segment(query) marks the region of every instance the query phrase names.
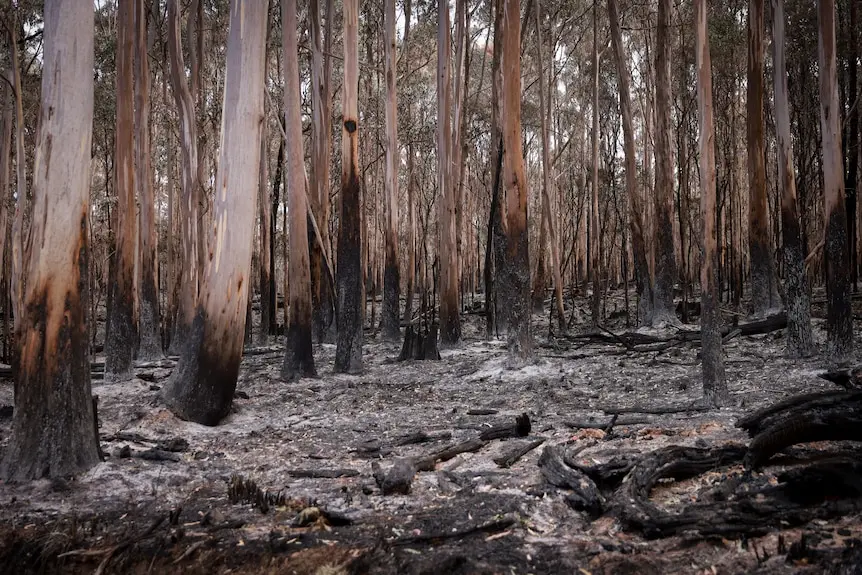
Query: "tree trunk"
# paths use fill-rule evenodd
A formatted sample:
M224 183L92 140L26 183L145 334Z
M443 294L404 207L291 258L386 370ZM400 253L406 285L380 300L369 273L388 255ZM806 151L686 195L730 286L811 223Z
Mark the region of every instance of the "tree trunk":
M510 358L522 360L532 357L533 347L531 327L529 246L527 222L528 191L526 183L521 128L520 35L519 0L503 0L504 7L501 68L502 74L502 104L504 159L504 174L506 206L505 228L506 238L506 266L503 271L508 275L513 294L509 316L508 342Z
M414 192L415 188L414 174L415 154L412 138L408 138L406 153L407 157L407 197L408 221L406 298L404 313L404 321L409 324L412 320L414 294L415 290L416 258L416 224ZM404 0L404 28L403 45L404 75L409 74L409 44L412 13L412 0ZM406 103L406 125L410 126L412 122L412 101Z
M140 336L137 357L142 360L154 360L163 357L160 333L159 310L157 242L152 168L151 161L150 91L151 83L148 58L148 12L144 0L136 0L135 70L136 74L135 93L135 121L136 183L140 192L139 240L140 316L139 332Z
M25 315L24 299L25 295L26 271L24 267L24 250L25 246L24 227L24 215L27 200L26 185L26 155L24 143L24 128L23 98L17 36L18 24L13 22L10 42L12 49L12 67L15 90L15 106L16 130L15 134L16 146L16 195L15 214L12 228L11 249L12 257L11 290L16 335L22 327ZM16 355L20 355L22 350L18 349ZM16 344L19 348L21 343L19 339Z
M841 132L836 63L835 12L834 0L820 0L818 7L819 33L818 37L820 100L821 104L820 110L825 206L825 245L827 293L827 338L829 359L834 363L842 363L852 356L853 349L852 316L849 293L847 231L847 215L845 209L845 195L841 149Z
M643 212L644 207L638 187L637 159L635 149L635 139L630 99L629 74L626 64L627 60L624 54L616 0L608 0L608 11L613 49L618 71L619 96L624 138L626 189L629 206L635 281L638 293L638 321L642 324L648 321L652 314L652 285L646 251Z
M344 64L342 154L342 188L340 200L339 227L337 256L338 326L335 365L336 372L356 373L362 370L363 319L363 298L361 248L361 220L359 154L358 76L358 0L344 0Z
M90 168L93 107L94 15L92 4L75 0L56 0L45 3L41 104L33 179L33 220L26 248L26 290L22 304L26 311L18 332L21 354L16 376L15 408L12 432L0 470L3 480L29 480L47 476L60 478L86 470L97 464L99 458L91 392L88 335L88 248L87 229L89 209Z
M675 296L673 291L676 272L673 231L673 199L674 175L671 139L671 118L672 106L670 66L672 42L670 36L673 4L672 0L658 0L658 21L656 39L656 119L655 142L656 173L655 192L655 271L653 316L652 321L653 325L660 325L664 323L676 323L673 301Z
M768 220L766 182L766 167L763 108L764 88L764 51L763 40L764 18L764 0L750 0L748 14L748 69L747 92L747 143L749 190L749 249L752 304L755 317L765 316L778 305Z
M396 48L396 11L395 0L384 0L384 40L386 75L386 102L385 109L386 137L385 204L385 259L382 316L382 327L384 339L397 340L400 336L400 317L399 313L400 293L400 272L398 242L398 169L400 162L400 156L397 135Z
M312 377L316 375L312 344L312 311L307 222L306 187L302 127L299 65L296 57L297 49L297 31L296 0L282 0L284 68L285 89L284 98L285 120L289 163L287 192L289 200L288 210L291 218L289 235L290 247L293 256L290 261L289 310L289 322L286 328L286 344L285 357L281 373L282 379L289 381L301 377Z
M848 113L847 124L847 134L845 138L847 167L845 179L846 207L848 226L848 247L850 251L850 281L854 291L857 287L858 277L857 224L856 218L858 182L860 123L860 103L857 99L858 95L857 77L860 38L858 30L858 19L859 1L849 1L849 19L848 30L850 37L848 42L847 67L847 95L846 100L851 108Z
M258 341L264 344L268 341L271 325L275 312L273 304L274 296L272 292L273 284L271 275L272 261L271 243L272 222L272 204L269 191L268 172L268 138L267 121L264 121L261 130L259 174L258 179L259 233L260 250L259 267L260 311L261 319L258 334ZM264 59L268 63L268 56ZM264 107L268 106L265 100Z
M459 306L456 213L456 200L452 177L452 145L450 112L451 108L449 12L448 3L440 1L438 5L437 62L437 147L438 167L437 171L438 185L438 211L440 283L440 321L441 343L446 344L455 344L460 341L461 332Z
M592 98L592 131L591 138L592 152L591 159L592 179L590 213L589 222L590 226L589 243L590 272L592 281L591 314L592 325L596 326L601 323L601 309L602 287L601 261L602 241L599 219L598 178L599 146L599 120L598 101L599 79L598 30L597 19L598 1L594 0L593 7L593 42L592 61L593 67Z
M180 211L182 256L179 261L180 293L174 334L171 340L171 353L178 353L187 344L198 301L198 290L199 274L198 263L199 233L199 208L198 199L200 183L198 179L198 139L193 100L187 83L180 39L180 18L176 0L167 0L168 42L172 88L180 124L180 142L182 159L181 170L182 198Z
M720 406L727 402L728 397L721 343L720 318L718 299L717 263L716 194L716 181L712 92L712 80L709 41L707 27L707 0L696 0L696 57L699 122L699 144L701 187L701 213L703 225L702 245L703 249L701 272L701 350L704 400L711 406Z
M321 38L320 11L317 0L309 0L308 14L311 55L311 106L312 110L311 169L309 200L322 237L309 236L314 328L319 342L332 341L335 335L334 308L335 301L331 283L322 276L329 248L329 228L330 206L329 193L330 173L331 113L331 65L332 25L335 15L333 0L326 0L326 38Z
M133 82L135 23L135 4L131 2L121 2L118 8L116 75L116 184L117 203L115 209L117 225L115 235L116 246L112 260L114 276L108 287L112 291L111 305L108 309L107 320L110 324L110 334L105 343L105 381L124 379L131 376L133 355L137 347L137 295L135 283L136 237L135 167L134 154L134 91Z
M783 0L772 0L773 11L774 85L775 118L778 153L778 168L782 192L781 201L782 228L785 270L785 303L787 311L787 351L794 357L809 357L815 350L812 333L809 295L807 290L804 263L805 256L801 241L792 147L785 54L785 21Z
M255 218L260 147L260 133L263 120L265 35L267 4L263 2L247 2L232 0L230 4L230 24L227 41L223 115L212 237L208 245L212 246L190 337L184 344L180 359L164 390L165 401L173 412L182 418L206 425L215 425L228 414L235 389L243 347Z

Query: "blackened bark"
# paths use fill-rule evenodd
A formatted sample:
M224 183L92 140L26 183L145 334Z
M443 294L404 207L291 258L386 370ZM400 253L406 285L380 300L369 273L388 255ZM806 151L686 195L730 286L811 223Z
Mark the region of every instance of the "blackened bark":
M284 155L284 139L280 138L275 172L273 180L273 187L270 224L270 269L269 277L270 285L269 291L271 315L270 314L269 334L273 336L277 334L277 300L276 277L276 244L275 240L276 236L276 225L278 210L280 203L280 190L282 178Z
M845 161L847 165L847 169L845 178L846 210L848 225L848 245L850 253L850 280L854 290L857 285L858 277L857 230L856 220L859 155L860 123L860 102L858 101L857 82L858 59L860 38L858 28L858 16L859 2L850 0L849 5L850 14L848 31L851 36L848 42L846 99L851 109L847 124L846 149Z
M342 187L340 216L339 223L337 277L338 303L337 309L338 319L337 342L335 368L337 372L356 373L362 369L362 303L361 266L360 185L356 171L347 167L347 178ZM349 131L348 125L352 123L353 131L357 129L355 120L345 119L345 128Z

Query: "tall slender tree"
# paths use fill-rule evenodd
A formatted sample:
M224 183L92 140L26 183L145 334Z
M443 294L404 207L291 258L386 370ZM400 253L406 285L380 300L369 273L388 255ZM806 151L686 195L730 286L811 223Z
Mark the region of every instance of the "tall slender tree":
M695 0L697 91L699 119L699 141L701 185L701 213L703 225L703 235L702 240L703 252L701 272L701 323L703 391L706 402L713 406L719 406L727 402L727 387L721 345L720 318L718 302L716 204L716 182L711 65L709 41L707 26L707 11L706 0Z
M206 425L215 425L228 413L235 390L243 346L256 207L261 127L263 115L265 35L267 3L231 0L229 29L227 42L222 124L212 236L208 244L211 248L192 329L176 367L164 390L164 398L170 409L180 417Z
M747 143L749 190L749 254L751 270L750 278L754 316L762 316L778 305L768 219L766 184L766 161L763 106L764 90L764 45L763 40L764 18L764 0L750 0L748 12L748 65L747 88Z
M180 16L176 0L167 0L168 46L172 89L180 124L181 172L182 197L180 202L181 256L179 263L180 292L175 330L171 340L171 351L179 352L188 339L198 301L199 281L200 276L198 250L200 246L199 209L200 182L199 177L198 134L193 100L186 77L180 35Z
M624 141L626 192L629 205L629 219L631 231L631 242L634 261L634 273L638 294L638 320L645 323L651 315L652 305L652 281L650 276L646 250L643 214L644 206L638 184L637 158L635 148L635 139L629 82L630 75L626 64L628 60L625 55L622 40L619 15L616 0L608 0L608 13L610 24L612 45L617 66L620 110L622 121Z
M600 61L598 47L598 0L593 0L593 7L592 90L591 174L590 228L589 245L590 273L592 281L591 318L593 325L601 324L602 271L601 266L602 242L601 225L599 221L599 194L598 190L599 156L599 71Z
M42 67L41 108L33 176L33 217L25 255L26 290L22 301L24 312L17 335L20 343L20 360L16 370L15 409L11 437L0 466L0 476L5 480L28 480L47 476L60 478L86 470L99 462L98 448L91 394L88 331L88 230L90 167L93 109L94 13L92 4L75 0L46 0L44 7L44 46Z
M337 278L338 303L337 308L337 338L335 368L338 372L359 372L362 368L363 319L364 311L361 260L361 225L359 151L358 79L358 0L345 0L343 4L344 36L344 69L342 143L342 184L339 219Z
M136 222L134 138L134 95L133 74L135 57L136 17L136 2L121 2L118 6L116 77L116 133L115 155L117 203L115 210L116 217L115 248L111 263L114 269L113 278L109 283L110 296L107 319L110 325L105 346L105 380L130 377L134 353L137 348L137 294L135 282L136 244Z
M503 144L505 149L503 167L506 204L505 228L506 238L506 269L513 295L509 312L508 343L510 358L521 360L532 356L533 350L531 323L530 274L527 219L528 194L524 166L523 144L521 134L520 0L503 0L502 48L501 61L502 82L501 107Z
M140 311L139 318L139 341L137 357L142 360L151 360L163 357L160 334L155 203L151 157L150 94L151 81L148 58L149 46L149 11L144 0L135 0L136 22L135 45L135 128L136 182L140 204L138 234Z
M838 94L835 25L835 0L819 0L818 5L818 39L821 137L825 204L825 243L827 294L827 338L829 359L834 363L842 363L850 359L853 349L852 318L849 289L849 267L847 237L847 215L845 209L844 173L841 152L841 124Z
M400 291L400 271L398 241L398 171L400 155L397 133L396 48L396 0L384 0L384 40L386 79L386 95L385 114L386 130L385 165L385 200L384 204L385 222L385 257L382 320L383 336L389 339L397 339L400 334L400 317L399 313Z
M415 153L413 138L409 138L406 146L408 229L407 254L406 298L404 313L404 321L409 323L412 319L414 294L415 290L416 260L416 221L414 191L415 187ZM410 36L412 12L412 0L404 0L404 32L402 45L404 66L405 67L404 76L409 75L410 53ZM405 103L406 113L406 125L411 125L413 114L413 102L409 101Z
M294 56L297 52L297 31L296 0L282 0L283 32L283 60L285 82L284 103L288 162L287 178L288 210L291 218L289 236L291 251L288 301L289 305L289 320L286 330L286 352L281 374L283 379L290 380L303 376L316 376L312 344L312 310L308 239L306 224L307 214L305 169L302 131L300 81L298 61Z
M460 341L461 332L459 306L456 215L456 199L452 179L451 93L449 6L447 0L438 0L437 55L437 155L439 254L440 278L440 321L441 341L445 344L454 344Z
M655 142L656 175L655 184L655 269L653 317L652 324L671 323L676 322L673 304L674 294L673 289L676 276L676 267L673 231L673 216L674 178L671 126L672 102L670 64L673 41L671 40L673 0L659 0L656 39L656 89L655 112L656 117Z
M781 189L781 205L783 248L785 268L785 306L787 310L787 350L791 355L804 357L813 354L814 346L810 316L810 302L806 284L803 247L801 240L794 167L789 107L785 50L785 17L783 0L772 0L773 14L773 60L775 120L778 152L778 167Z

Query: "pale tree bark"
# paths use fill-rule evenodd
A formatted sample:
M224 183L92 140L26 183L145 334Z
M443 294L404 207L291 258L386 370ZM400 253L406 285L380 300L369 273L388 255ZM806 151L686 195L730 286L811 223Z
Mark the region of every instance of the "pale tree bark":
M716 186L711 64L707 24L707 11L706 0L695 0L697 89L699 120L699 145L701 188L701 214L703 224L701 282L701 324L703 393L707 405L720 406L727 402L728 396L721 342L717 271Z
M764 96L764 48L763 41L764 19L764 0L750 0L748 12L748 55L747 98L747 143L749 194L749 250L751 291L754 316L764 316L779 305L772 253L767 204L766 171L763 100Z
M5 262L5 254L8 225L8 215L9 193L12 151L12 129L14 121L14 102L11 90L8 83L2 82L0 86L0 262ZM3 264L2 281L6 282L7 290L10 285L5 265ZM9 317L7 312L3 322L4 335L8 335ZM0 290L8 300L10 294L4 290ZM4 306L4 311L9 311Z
M181 255L179 263L180 290L175 328L170 347L171 353L178 353L187 343L198 301L199 267L199 220L198 139L194 105L186 77L180 35L180 18L176 0L167 0L168 42L172 89L180 123L181 173L182 198L180 203Z
M24 292L26 280L26 274L24 268L24 249L26 241L24 234L24 221L27 198L26 187L26 155L24 143L24 126L23 97L17 35L18 24L16 20L11 27L10 38L12 57L12 67L15 98L16 182L16 199L11 240L11 292L15 323L15 330L17 334L25 315L24 300ZM16 346L20 347L21 342L17 341ZM16 354L21 354L19 349Z
M509 354L512 359L523 360L533 356L530 297L530 274L527 218L528 192L525 175L521 124L520 37L519 0L503 0L502 52L501 57L502 87L501 107L503 144L505 149L503 167L506 204L505 228L506 238L506 269L513 295L509 312L508 339Z
M261 129L260 155L258 187L259 227L259 240L260 250L259 257L260 321L258 335L258 341L264 344L268 341L276 310L276 296L274 282L271 272L273 260L272 247L272 205L268 180L269 144L268 123L265 119ZM272 17L268 16L265 56L265 70L269 63L269 45ZM268 119L268 97L264 102L264 115ZM273 1L267 0L269 16L273 7ZM269 89L265 84L265 90Z
M462 146L463 136L464 109L467 83L466 56L468 34L466 0L456 0L454 29L455 39L454 69L452 75L452 84L454 91L450 87L450 93L452 112L451 144L449 150L450 157L449 176L451 189L454 196L455 208L455 217L454 222L456 243L455 254L455 263L457 271L456 285L458 286L460 305L464 255L462 243L463 237L464 204L463 191L463 150Z
M98 463L99 458L91 391L87 321L88 279L88 227L93 99L94 15L92 4L75 0L45 1L41 104L33 178L33 219L25 257L26 288L22 306L26 311L19 324L20 360L16 374L15 409L11 436L0 470L3 480L29 480L47 476L59 478L85 471Z
M674 281L676 277L676 267L673 232L673 197L674 177L671 129L671 113L672 103L670 66L672 43L670 36L673 4L673 0L659 0L656 42L656 97L655 106L656 118L655 141L656 177L655 186L655 271L652 325L658 325L676 322L674 307Z
M543 58L543 46L541 29L540 0L535 0L535 26L537 42L537 60L539 76L539 93L542 139L542 170L543 178L542 201L542 220L547 232L551 250L551 262L554 279L555 297L559 329L563 333L566 329L566 321L563 300L563 291L559 245L551 209L552 186L549 132L549 120L550 112L546 96L546 85ZM543 255L545 248L545 243L541 242L539 253ZM540 288L545 289L543 283ZM546 84L549 88L552 83Z
M645 239L644 218L644 204L638 186L637 162L629 82L630 77L623 46L616 0L608 0L608 11L612 42L618 73L619 98L623 129L625 162L626 190L629 207L633 257L634 261L634 273L638 294L638 320L642 325L651 317L653 300L652 289L652 281L650 276Z
M201 293L189 339L185 343L180 359L163 392L167 405L179 417L206 425L215 425L228 414L235 390L243 346L257 198L257 173L259 165L261 127L263 119L265 35L267 3L231 0L226 53L225 87L216 190L214 196L214 223L208 244L212 247L203 279Z
M153 360L163 357L160 332L159 311L157 242L155 212L155 202L151 158L150 93L151 81L148 58L148 23L149 13L144 0L136 0L135 71L135 136L136 174L135 181L139 191L140 210L139 217L139 282L140 304L138 358L142 360Z
M493 0L494 14L494 37L491 70L492 83L491 90L491 150L489 165L492 175L491 204L489 218L484 279L486 291L486 336L491 337L508 328L508 313L511 307L512 289L509 276L505 272L506 249L505 218L503 207L504 183L502 171L505 149L502 139L503 126L501 113L502 75L501 71L502 49L503 9L502 0Z
M593 66L592 89L592 129L591 140L592 150L591 161L592 179L590 211L590 271L593 291L591 299L591 321L594 326L601 324L601 299L602 295L601 252L602 237L599 218L598 180L599 144L599 119L598 100L599 78L598 28L597 21L598 1L594 0L593 7L593 39L592 62Z
M198 114L204 113L205 107L205 96L203 84L204 4L203 0L193 0L189 6L187 25L187 33L190 46L188 50L190 65L190 95ZM194 214L198 231L196 241L197 268L199 275L205 269L207 253L207 234L203 231L208 229L206 186L207 172L206 126L202 119L198 125L198 118L193 117L197 128L197 152L196 177L198 185L194 190L195 195L193 199L196 205L196 210Z
M414 193L415 187L414 175L415 155L412 138L408 138L406 150L407 158L407 198L408 220L406 299L404 313L404 320L407 324L412 321L413 303L415 288L416 254L416 222ZM412 15L412 0L404 0L404 17L403 58L406 76L409 72L410 61L409 56L411 19ZM411 126L412 120L412 100L405 103L406 111L406 120L405 125Z
M452 124L450 116L451 105L450 38L448 1L440 0L438 4L437 51L437 124L436 131L437 147L438 215L440 282L440 335L442 344L457 344L461 338L460 314L459 309L456 213L456 200L452 177Z
M322 38L318 0L309 0L308 14L311 55L311 87L310 91L312 112L311 157L311 174L308 200L322 237L309 236L309 240L314 328L318 341L332 341L335 336L334 298L333 287L328 278L324 278L325 262L330 251L329 240L330 201L330 152L332 125L331 118L331 60L334 12L333 0L327 0L325 38Z
M400 162L400 157L397 134L396 47L396 0L384 0L384 38L386 81L385 121L386 125L385 170L385 200L384 204L385 226L385 257L382 320L383 337L396 341L400 335L400 317L399 313L400 293L400 271L398 241L398 169Z
M300 77L297 57L297 31L296 0L282 0L283 36L283 60L285 85L284 98L287 155L289 163L287 173L288 210L291 218L289 232L290 247L292 255L290 262L289 307L289 321L286 327L286 344L285 357L281 373L282 379L289 381L301 377L311 377L316 375L312 344L312 317L311 284L308 243L306 189L301 110Z
M809 295L807 290L804 263L805 256L802 245L797 200L789 108L785 48L785 20L783 0L772 0L773 20L774 103L778 156L778 168L782 193L781 198L782 229L785 271L785 305L787 312L787 351L793 357L804 357L812 355L815 350L812 332Z
M848 270L847 220L841 149L841 126L837 79L835 24L835 9L834 0L821 0L818 4L818 35L820 106L820 116L825 206L825 240L827 308L827 335L828 353L830 361L837 364L845 362L852 356L853 348L852 317L850 302Z
M363 319L362 253L359 154L358 77L358 0L344 0L344 66L342 148L342 187L340 199L339 227L337 257L337 304L338 326L335 365L336 372L358 373L362 368Z
M115 158L117 203L116 208L115 249L111 263L114 268L113 280L108 285L112 293L106 319L110 324L105 344L105 378L117 380L130 377L133 365L133 354L137 347L137 294L135 282L136 242L136 206L135 195L136 187L134 149L134 94L133 79L135 27L135 2L121 2L118 6L117 27L116 88L116 109Z

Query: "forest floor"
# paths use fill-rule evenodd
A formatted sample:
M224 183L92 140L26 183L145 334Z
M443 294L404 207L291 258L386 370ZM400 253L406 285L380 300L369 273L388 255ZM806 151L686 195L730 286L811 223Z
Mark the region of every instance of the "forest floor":
M466 313L462 346L441 350L442 360L395 362L401 342L386 343L367 331L362 375L333 374L334 344L314 347L319 377L285 384L278 379L284 351L280 344L246 350L232 414L216 428L179 421L160 403L159 390L174 364L171 360L137 366L135 379L110 385L94 379L104 462L77 479L0 485L0 573L311 573L500 573L857 573L862 527L860 514L811 521L802 525L774 525L774 531L752 538L703 537L695 533L652 539L626 529L612 513L594 518L567 505L564 492L548 485L537 463L545 445L566 444L580 449L579 460L601 462L621 453L646 453L667 445L710 446L750 441L734 424L740 416L797 393L836 388L816 375L826 369L822 359L792 360L785 357L783 331L732 339L723 347L732 406L712 411L684 410L698 403L702 393L697 345L687 342L654 352L632 351L617 343L548 337L547 315L535 317L536 359L524 366L510 366L503 340L485 340L483 317ZM386 472L398 458L420 457L477 436L492 425L510 422L525 412L532 426L529 437L492 440L417 474L408 494L383 495L374 478L373 461ZM664 482L651 494L655 505L676 510L697 499L703 489L741 470L741 464L678 482ZM683 407L675 414L622 414L610 431L580 428L585 422L603 425L619 407L662 407ZM494 461L519 445L545 440L507 468ZM0 407L0 456L9 438L12 409ZM1 380L0 406L12 405L12 382ZM822 320L815 320L815 333L821 348L825 338ZM255 481L257 487L238 488L238 478ZM617 320L607 325L620 334L626 327ZM775 475L780 467L772 464L760 472ZM640 332L672 335L673 329Z

